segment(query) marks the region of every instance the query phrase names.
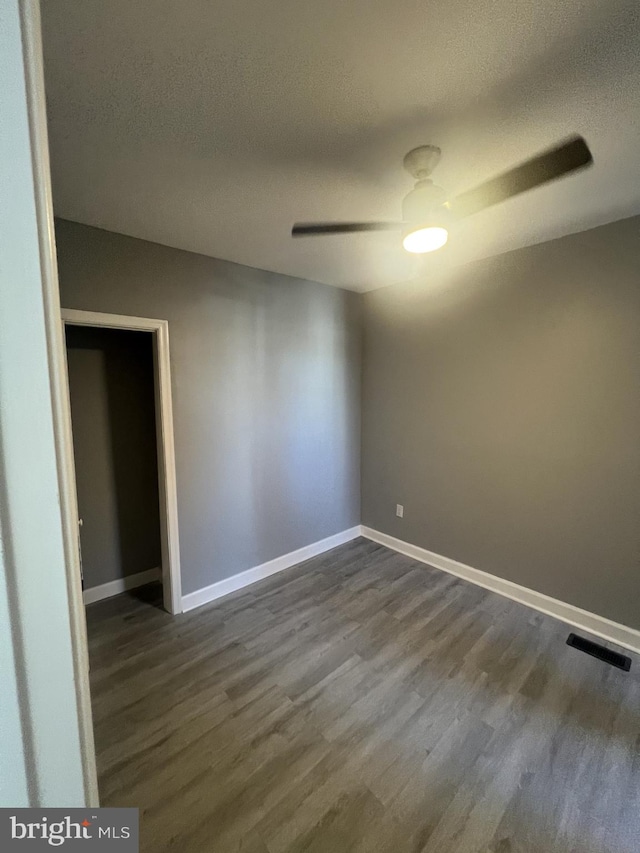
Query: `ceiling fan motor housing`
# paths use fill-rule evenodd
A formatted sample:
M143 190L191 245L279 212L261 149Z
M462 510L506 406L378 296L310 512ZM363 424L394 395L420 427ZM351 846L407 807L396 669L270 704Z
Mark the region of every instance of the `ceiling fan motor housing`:
M443 205L446 200L446 195L443 189L435 185L428 179L418 180L414 189L407 194L403 201L402 206L403 221L407 223L427 224L433 216L435 210Z

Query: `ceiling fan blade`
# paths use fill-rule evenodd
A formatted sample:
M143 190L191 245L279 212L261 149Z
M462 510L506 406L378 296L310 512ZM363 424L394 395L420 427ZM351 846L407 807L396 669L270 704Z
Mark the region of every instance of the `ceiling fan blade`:
M292 237L328 235L364 232L385 231L402 230L402 223L386 222L347 222L337 223L296 223L292 229Z
M456 216L463 217L471 215L526 191L548 183L575 171L591 165L593 161L591 153L584 139L579 136L575 136L493 179L460 195L451 201L450 206Z

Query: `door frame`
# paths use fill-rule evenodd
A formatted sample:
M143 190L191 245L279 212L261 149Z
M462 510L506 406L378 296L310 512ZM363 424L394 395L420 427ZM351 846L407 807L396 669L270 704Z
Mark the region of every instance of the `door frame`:
M13 384L4 387L0 419L3 433L0 451L3 487L0 502L0 524L4 547L0 556L0 572L6 576L0 594L4 619L1 630L11 665L6 670L8 724L16 723L16 743L7 744L17 785L25 787L19 806L99 806L99 800L89 678L88 644L80 575L75 484L66 464L69 453L73 460L63 332L60 307L47 130L39 1L13 0L3 10L0 43L9 46L7 88L0 109L10 117L11 131L1 149L12 152L0 171L2 186L11 186L11 216L2 216L2 234L21 255L17 279L9 282L0 323L0 345L5 375ZM19 423L23 422L30 454L15 439ZM43 370L48 378L49 396L37 397ZM27 341L31 359L23 363L18 335ZM7 476L7 463L24 468L18 476ZM18 406L9 395L25 384ZM12 414L13 441L8 444L7 419ZM34 541L43 545L47 559L39 559ZM23 152L31 158L30 170L21 159ZM55 471L45 467L55 457Z
M84 326L146 332L152 335L153 347L156 424L160 505L163 596L164 609L172 614L182 613L182 604L177 495L169 341L169 325L167 320L145 318L89 311L61 308L62 325ZM66 464L72 473L72 482L76 482L72 442L66 446L67 456Z

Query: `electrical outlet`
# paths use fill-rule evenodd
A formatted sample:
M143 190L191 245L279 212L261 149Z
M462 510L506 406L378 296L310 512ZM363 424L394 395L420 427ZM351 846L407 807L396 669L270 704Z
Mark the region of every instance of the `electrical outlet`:
M396 507L396 516L400 518L403 518L404 513L404 509L403 505L397 504Z

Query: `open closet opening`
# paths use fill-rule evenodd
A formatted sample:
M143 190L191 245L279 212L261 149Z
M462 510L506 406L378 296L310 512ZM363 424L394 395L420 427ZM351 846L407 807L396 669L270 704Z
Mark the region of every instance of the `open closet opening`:
M125 592L158 604L170 613L182 612L178 558L176 497L167 322L79 312L65 312L65 328L75 474L84 599L87 605Z

